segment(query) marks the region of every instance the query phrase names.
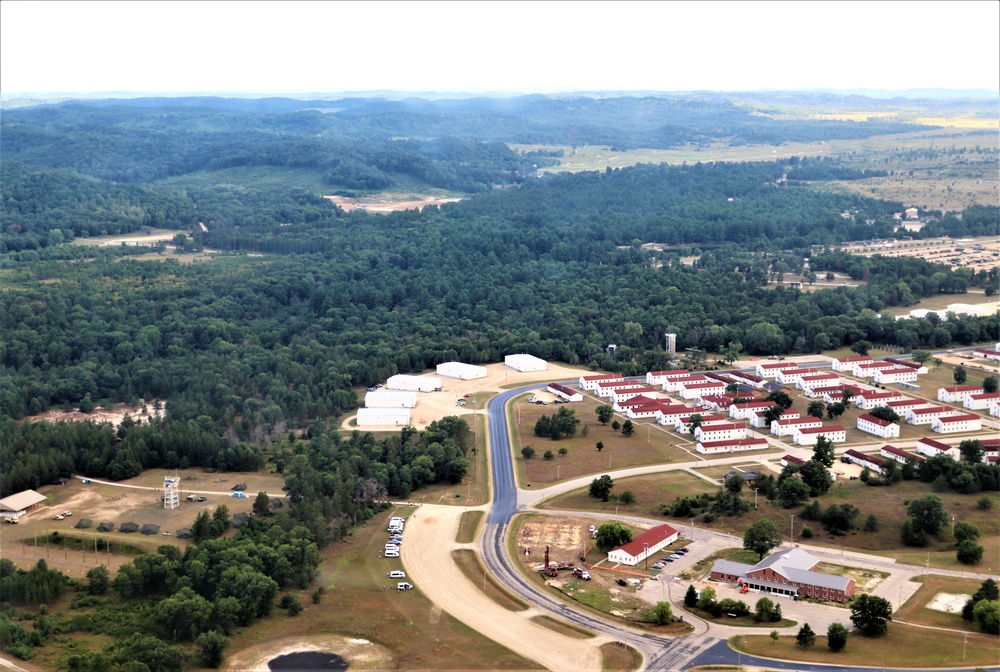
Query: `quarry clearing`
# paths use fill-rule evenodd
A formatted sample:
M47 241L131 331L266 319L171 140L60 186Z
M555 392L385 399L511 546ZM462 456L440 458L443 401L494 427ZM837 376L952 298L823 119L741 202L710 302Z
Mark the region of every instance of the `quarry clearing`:
M464 199L457 197L440 197L429 195L396 193L386 192L359 198L332 195L324 197L345 211L361 209L369 212L383 214L396 211L416 209L421 211L428 206L437 207L444 203L457 202Z

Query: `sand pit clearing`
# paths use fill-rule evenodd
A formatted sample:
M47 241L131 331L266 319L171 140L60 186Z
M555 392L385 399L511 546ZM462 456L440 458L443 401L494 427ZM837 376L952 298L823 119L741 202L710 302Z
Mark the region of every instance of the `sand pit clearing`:
M65 411L56 409L28 418L31 422L44 421L57 422L61 421L70 422L78 422L91 421L97 423L107 422L118 428L126 414L130 415L132 419L138 423L148 423L151 418L158 418L162 416L166 404L162 401L156 401L146 402L140 399L136 404L132 405L121 403L108 407L99 407L88 413L84 413L76 409Z
M935 611L953 614L960 614L970 595L940 592L936 594L932 600L926 606L927 608Z
M390 193L383 193L361 198L353 198L341 196L324 196L339 207L346 211L361 209L369 212L382 214L390 212L415 209L420 210L427 206L437 207L444 203L457 202L463 200L459 198L443 198L426 195Z

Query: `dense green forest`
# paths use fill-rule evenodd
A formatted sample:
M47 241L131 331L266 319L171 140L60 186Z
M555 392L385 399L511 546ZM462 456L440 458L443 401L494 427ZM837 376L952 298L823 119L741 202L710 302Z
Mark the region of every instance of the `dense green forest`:
M452 359L478 363L497 361L511 351L631 373L665 365L659 335L670 330L680 335L678 346L713 350L738 342L752 355L816 351L866 340L913 349L997 338L996 319L964 318L939 324L924 320L895 321L881 311L935 295L995 284L995 274L955 271L919 260L869 259L822 251L840 241L890 236L900 204L790 185L865 176L830 159L640 167L528 179L543 154L519 155L472 123L476 114L505 107L511 118L544 121L555 136L569 131L568 101L533 97L508 101L347 101L322 113L277 100L256 102L134 101L109 105L61 105L3 113L2 254L3 292L0 413L15 420L59 406L151 399L167 400L165 433L206 447L189 455L164 447L104 453L94 460L73 460L73 467L120 478L150 464L255 465L254 450L275 433L331 418L357 406L354 388ZM376 189L403 178L480 193L459 203L380 216L341 210L315 192L273 184L244 187L211 183L212 172L241 164L321 171L327 181ZM701 100L587 99L579 116L621 128L654 123L635 109L708 123L743 114L729 103ZM147 248L88 249L66 243L79 235L143 231L152 226L178 230L178 252L208 248L225 253L207 263L181 264L159 243L160 260L136 260ZM803 269L807 257L812 271L839 270L868 284L808 293L762 287L769 281ZM343 117L371 120L390 113L423 129L424 139L393 139L343 127ZM931 232L985 233L998 228L997 209L978 207L927 226ZM430 137L432 111L469 136ZM204 178L184 188L166 177L191 170ZM649 242L673 247L655 253L640 244ZM609 342L621 344L614 358L604 352ZM694 265L679 263L682 255L699 256Z

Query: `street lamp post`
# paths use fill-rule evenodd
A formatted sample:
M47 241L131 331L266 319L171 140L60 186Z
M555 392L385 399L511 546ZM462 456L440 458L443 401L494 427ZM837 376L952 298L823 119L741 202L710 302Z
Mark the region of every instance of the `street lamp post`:
M648 570L648 543L643 542L644 552L644 569Z
M693 542L695 538L694 535L694 522L695 518L693 516L690 520L690 527L691 539Z
M753 489L755 497L754 505L754 509L757 510L758 508L757 500L758 494L758 490L755 486Z
M794 543L794 514L789 514L790 516L790 537L791 543L795 544Z

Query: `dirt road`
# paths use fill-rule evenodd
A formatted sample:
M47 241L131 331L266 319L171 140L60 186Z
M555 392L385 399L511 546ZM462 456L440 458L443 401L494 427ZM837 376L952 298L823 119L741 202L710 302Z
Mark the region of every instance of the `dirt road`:
M462 573L451 556L452 550L471 546L454 542L463 510L457 507L423 505L406 523L406 543L401 554L408 577L432 602L466 625L515 652L552 670L601 671L602 658L598 647L609 640L598 637L586 640L568 637L530 621L538 612L534 609L518 612L508 611L491 600Z

